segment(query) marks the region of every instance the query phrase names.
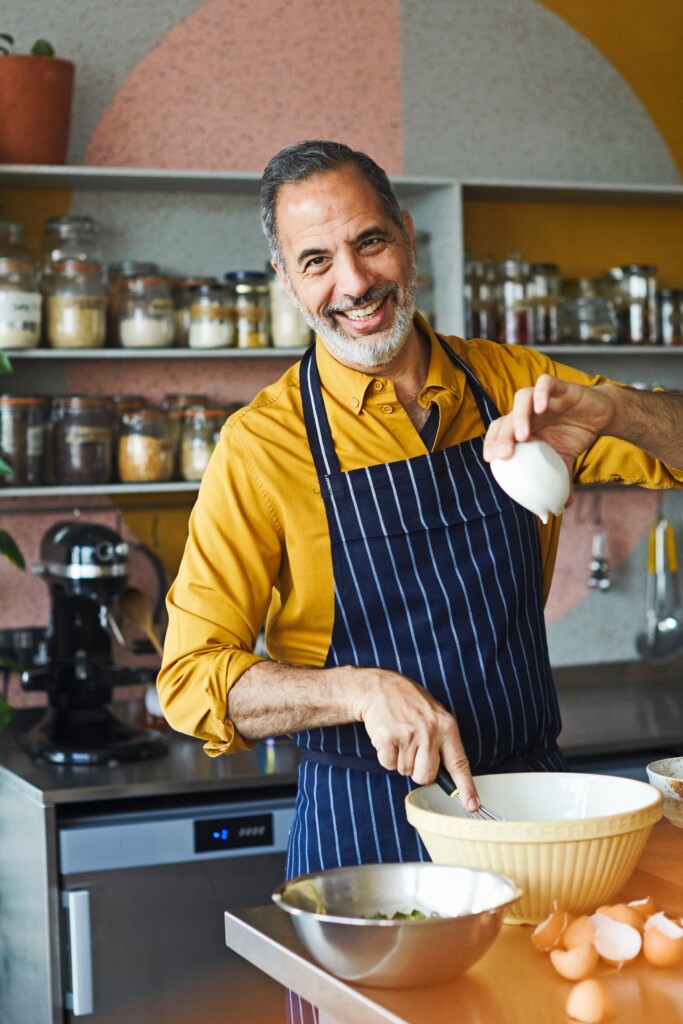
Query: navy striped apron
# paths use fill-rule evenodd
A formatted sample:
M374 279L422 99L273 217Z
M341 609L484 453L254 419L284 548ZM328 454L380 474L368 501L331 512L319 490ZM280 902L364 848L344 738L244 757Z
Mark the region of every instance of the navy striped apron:
M328 424L313 346L302 359L300 377L305 424L326 510L334 573L334 623L325 666L377 666L401 673L424 687L456 717L473 773L522 770L567 770L555 740L560 730L560 716L550 668L542 606L542 568L536 519L500 490L482 456L483 436L406 460L341 473ZM302 752L295 816L288 849L287 876L348 864L429 859L415 831L406 819L404 801L414 782L381 766L362 722L302 731L294 736ZM499 412L470 369L439 339L454 364L464 371L486 428Z

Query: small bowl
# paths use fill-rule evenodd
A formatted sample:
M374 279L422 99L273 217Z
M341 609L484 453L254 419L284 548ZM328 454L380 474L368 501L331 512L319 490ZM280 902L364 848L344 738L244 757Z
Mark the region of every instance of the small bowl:
M604 775L538 772L478 776L475 780L483 805L507 820L483 821L468 819L457 798L449 797L436 784L416 789L406 797L407 818L416 828L434 862L466 865L500 874L515 880L525 893L507 912L506 922L539 924L557 904L574 915L591 912L614 897L632 874L653 826L662 814L662 795L652 785L627 778Z
M646 766L647 774L650 784L660 790L663 796L663 814L674 825L683 828L683 757L675 757L655 761Z
M521 889L507 878L470 868L418 862L348 866L299 876L282 884L273 892L273 902L291 915L296 932L311 956L338 978L376 988L408 988L442 983L457 977L479 960L497 937L507 908L521 896ZM393 920L395 912L410 914L414 909L431 916L410 920Z

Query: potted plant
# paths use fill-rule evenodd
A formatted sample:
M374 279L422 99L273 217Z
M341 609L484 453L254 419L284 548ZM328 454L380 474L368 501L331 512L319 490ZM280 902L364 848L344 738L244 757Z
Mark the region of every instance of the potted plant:
M37 41L27 55L14 53L14 37L0 32L0 163L27 164L63 164L66 159L70 128L75 67L72 62L56 57L52 45L43 39Z
M25 569L25 562L22 554L12 536L7 530L0 528L0 555L19 569ZM0 693L0 729L5 727L12 715L11 707L7 704L4 694ZM18 666L13 660L0 652L0 670L6 672L18 670ZM5 353L0 351L0 374L11 372L11 364ZM0 477L8 475L11 471L10 467L0 455Z

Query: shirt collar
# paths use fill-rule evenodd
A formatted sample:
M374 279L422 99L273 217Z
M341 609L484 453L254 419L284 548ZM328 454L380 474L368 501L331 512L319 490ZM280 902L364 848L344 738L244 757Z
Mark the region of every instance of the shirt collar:
M321 339L316 337L316 357L322 386L351 411L359 414L362 410L366 395L376 377L357 370L346 367L330 354ZM429 340L431 348L430 361L425 384L419 396L420 404L429 405L438 392L449 391L457 398L462 392L462 374L455 366L437 339L433 329L418 312L415 316L415 323L418 328Z

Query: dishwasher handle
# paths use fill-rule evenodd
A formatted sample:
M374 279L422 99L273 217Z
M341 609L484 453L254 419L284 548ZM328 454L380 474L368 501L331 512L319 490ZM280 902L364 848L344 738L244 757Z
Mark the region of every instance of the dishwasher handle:
M62 902L67 912L70 945L71 977L71 993L67 995L68 1005L74 1016L85 1016L94 1013L93 982L93 970L90 911L90 894L88 890L73 890L62 893Z

